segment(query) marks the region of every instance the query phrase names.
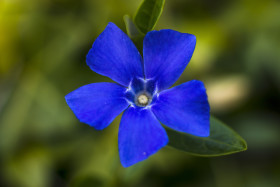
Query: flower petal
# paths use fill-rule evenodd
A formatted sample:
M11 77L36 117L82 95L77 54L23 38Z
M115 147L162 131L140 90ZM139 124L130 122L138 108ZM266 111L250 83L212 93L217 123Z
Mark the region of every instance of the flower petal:
M106 28L95 41L92 47L87 55L86 61L88 66L95 72L108 77L117 82L125 86L128 86L133 77L139 77L143 78L143 72L141 56L137 49L133 43L126 34L113 23L109 23Z
M189 133L193 135L204 137L209 136L210 130L210 107L208 103L207 97L206 90L202 82L200 81L193 80L172 88L159 93L158 99L151 108L156 117L165 125L173 129L184 132Z
M119 129L119 133L118 138L120 159L123 166L126 167L130 166L138 162L148 158L151 155L155 153L164 146L168 143L168 138L166 133L164 129L156 118L150 110L138 107L132 108L134 107L129 107L123 114Z
M147 34L144 39L143 49L144 63L144 67L145 75L147 79L153 79L157 82L158 90L162 90L168 88L173 85L180 76L189 62L191 58L195 48L196 42L196 37L190 34L182 33L172 30L162 30L158 31L152 31Z
M87 124L93 127L98 130L101 130L107 127L122 111L126 109L129 105L124 98L124 93L126 89L123 87L113 83L95 83L87 85L81 87L65 96L66 101L69 106L75 114L78 119L82 122Z

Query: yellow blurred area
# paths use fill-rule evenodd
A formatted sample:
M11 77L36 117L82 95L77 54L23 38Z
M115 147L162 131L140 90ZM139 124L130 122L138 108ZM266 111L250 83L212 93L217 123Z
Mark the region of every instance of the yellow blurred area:
M220 113L226 112L240 106L247 98L248 97L251 90L250 89L250 83L244 76L240 75L234 75L223 78L221 81L220 79L210 80L206 81L208 98L210 103L212 113L213 112L222 112Z
M20 57L14 54L16 48L17 48L16 44L19 39L19 29L18 27L23 15L22 12L23 8L14 2L10 1L0 1L0 26L1 24L0 31L0 49L1 53L0 58L0 74L2 75L10 70L14 65L20 61Z

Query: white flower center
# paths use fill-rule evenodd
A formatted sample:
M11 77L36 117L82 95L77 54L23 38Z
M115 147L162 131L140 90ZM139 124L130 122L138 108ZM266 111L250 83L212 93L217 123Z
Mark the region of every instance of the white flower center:
M149 101L149 99L146 95L142 94L137 98L137 99L139 103L139 104L143 105L147 105Z

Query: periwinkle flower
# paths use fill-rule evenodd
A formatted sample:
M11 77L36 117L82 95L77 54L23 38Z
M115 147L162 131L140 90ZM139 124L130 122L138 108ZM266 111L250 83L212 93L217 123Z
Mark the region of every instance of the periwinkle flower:
M169 89L180 76L191 59L196 43L196 39L194 35L179 32L172 30L164 30L148 32L144 39L143 48L143 59L133 43L126 34L121 31L115 24L109 23L106 28L95 41L86 58L87 65L95 72L110 78L118 83L95 83L83 86L65 96L67 103L80 121L89 125L98 130L104 129L120 114L124 111L119 128L118 139L119 153L121 162L124 167L130 166L149 157L163 147L168 143L168 137L165 129L161 126L160 122L166 126L181 132L188 133L197 136L205 137L209 136L210 124L209 120L210 116L209 112L210 108L208 102L205 87L201 81L193 80Z

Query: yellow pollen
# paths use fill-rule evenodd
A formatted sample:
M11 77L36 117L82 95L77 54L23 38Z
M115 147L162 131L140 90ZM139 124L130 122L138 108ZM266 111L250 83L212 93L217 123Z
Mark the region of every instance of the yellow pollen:
M145 105L148 104L148 97L145 95L143 94L138 97L138 101L141 105Z

